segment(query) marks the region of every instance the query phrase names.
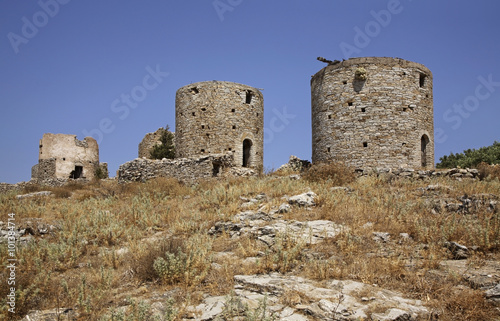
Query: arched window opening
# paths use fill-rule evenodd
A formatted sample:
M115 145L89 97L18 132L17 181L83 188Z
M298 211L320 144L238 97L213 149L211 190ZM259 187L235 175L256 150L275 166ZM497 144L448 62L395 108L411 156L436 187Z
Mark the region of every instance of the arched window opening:
M245 167L249 167L250 165L250 158L251 154L252 142L250 139L245 139L243 142L243 157L242 166Z

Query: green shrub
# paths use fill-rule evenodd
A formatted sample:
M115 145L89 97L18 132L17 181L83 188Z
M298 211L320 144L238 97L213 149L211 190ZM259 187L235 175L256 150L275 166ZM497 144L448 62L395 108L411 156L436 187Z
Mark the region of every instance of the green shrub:
M490 165L500 163L500 142L495 141L492 146L482 147L476 150L477 149L470 149L466 150L462 153L451 153L447 157L446 155L440 158L440 162L436 164L436 168L469 168L476 167L483 162Z
M167 125L163 130L160 140L161 144L157 144L151 149L150 155L152 159L162 159L164 158L171 159L175 158L175 154L174 135L173 133L169 131L169 126Z
M210 267L211 262L211 258L210 254L212 246L212 241L208 236L200 235L195 235L186 241L182 247L172 252L166 252L163 257L159 257L154 261L153 268L163 282L170 284L174 284L183 282L187 285L197 284L205 278Z

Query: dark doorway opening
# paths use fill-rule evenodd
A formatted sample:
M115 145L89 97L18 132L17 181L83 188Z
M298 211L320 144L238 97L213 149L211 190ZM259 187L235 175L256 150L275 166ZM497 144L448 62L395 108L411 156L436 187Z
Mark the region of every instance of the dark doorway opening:
M250 165L250 157L251 153L252 141L249 139L245 139L243 142L243 161L242 166L245 167L249 167Z
M75 179L82 178L83 176L83 166L75 166L75 168L70 174L70 178Z
M427 167L427 147L430 141L427 135L423 135L421 138L421 166L423 167Z
M212 175L213 177L217 177L219 175L221 167L221 163L215 162L212 163L213 166L212 171Z

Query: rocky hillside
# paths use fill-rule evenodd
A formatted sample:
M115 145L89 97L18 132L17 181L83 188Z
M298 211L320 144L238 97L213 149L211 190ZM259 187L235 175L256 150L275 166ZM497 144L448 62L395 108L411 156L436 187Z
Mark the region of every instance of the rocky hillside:
M289 169L257 177L210 179L187 185L172 179L154 179L144 183L120 183L104 180L83 186L75 184L43 191L34 189L0 195L1 232L4 237L0 244L1 280L9 279L8 258L17 258L15 273L15 319L40 320L500 320L500 274L499 247L500 243L499 180L490 178L480 179L475 171L438 174L404 171L396 174L383 172L356 176L339 165L301 173ZM7 300L10 288L2 280L0 310L4 317L12 317ZM9 233L15 236L16 251L9 253L9 238Z

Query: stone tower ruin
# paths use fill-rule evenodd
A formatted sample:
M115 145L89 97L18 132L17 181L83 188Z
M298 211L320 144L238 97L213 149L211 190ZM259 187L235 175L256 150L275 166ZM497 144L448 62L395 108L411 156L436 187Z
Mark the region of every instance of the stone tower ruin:
M77 139L75 135L45 133L39 143L39 163L32 168L32 179L44 180L51 179L77 179L81 178L90 179L94 178L97 169L101 168L107 177L107 163L99 164L99 151L97 141L91 137L86 137L81 141Z
M344 61L325 61L329 64L313 76L311 82L312 108L312 162L316 163L338 160L357 168L367 168L374 167L395 169L404 166L415 168L434 168L433 87L432 73L423 65L397 58L375 57L355 58Z
M263 95L258 89L240 84L222 81L205 81L191 84L178 89L176 93L176 117L175 136L176 158L189 157L232 152L234 156L234 165L252 168L262 168L263 164Z

